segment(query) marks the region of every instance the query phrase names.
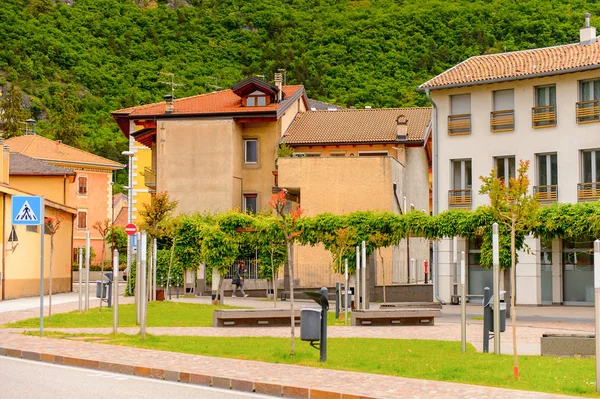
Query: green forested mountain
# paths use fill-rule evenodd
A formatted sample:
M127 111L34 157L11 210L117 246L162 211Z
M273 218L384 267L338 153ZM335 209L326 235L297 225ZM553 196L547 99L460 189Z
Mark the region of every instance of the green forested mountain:
M126 143L110 116L111 110L160 100L170 89L159 82L169 78L158 74L162 71L175 73L175 81L184 85L175 89L178 97L215 90L215 86L226 88L247 75L265 75L269 80L279 68L287 69L287 84L304 84L310 97L346 106L388 107L426 104L426 99L415 91L417 85L472 55L516 50L576 42L585 11L592 13L592 24L600 21L600 4L591 0L363 0L73 0L72 7L50 0L0 0L0 85L15 81L23 90L26 103L39 123L39 131L52 137L52 115L64 108L64 98L70 98L78 111L83 135L81 146L116 160Z

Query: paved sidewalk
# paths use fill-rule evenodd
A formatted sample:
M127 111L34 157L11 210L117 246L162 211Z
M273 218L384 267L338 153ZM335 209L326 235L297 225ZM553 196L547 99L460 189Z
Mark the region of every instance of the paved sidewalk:
M341 399L360 398L421 398L428 397L441 399L508 398L520 399L531 398L567 398L564 396L443 382L421 380L299 366L191 355L74 341L50 339L16 334L5 331L0 333L0 354L28 359L87 368L211 386L295 398L337 398Z
M403 378L317 368L191 355L66 340L61 340L22 335L20 329L0 329L0 354L28 359L169 380L256 392L292 398L426 398L517 398L564 398L564 396L451 383ZM516 315L525 314L524 318L519 321L519 353L539 353L539 338L542 333L587 333L595 331L593 322L587 322L589 309L576 311L532 308L529 315L519 308ZM442 317L436 319L436 326L372 327L329 327L328 337L416 338L423 339L460 340L460 325L453 308L445 309ZM160 334L195 336L266 336L289 337L290 328L205 328L147 328L149 334ZM39 309L7 310L0 307L0 324L39 315ZM469 320L467 336L470 342L481 351L482 321ZM229 305L268 308L273 306L272 302L248 298L226 298ZM76 301L53 305L53 314L78 309ZM503 353L511 353L510 326L507 324L507 332L502 334ZM113 329L68 329L68 331L110 333ZM210 303L210 298L181 298L184 302ZM138 334L139 328L119 328L120 333ZM568 314L575 315L573 321L555 319ZM289 308L289 302L277 302L277 308ZM469 307L468 314L477 314L478 307ZM120 303L131 303L134 298L120 298ZM97 307L98 299L90 300L90 307ZM309 306L312 302L301 302L298 306Z

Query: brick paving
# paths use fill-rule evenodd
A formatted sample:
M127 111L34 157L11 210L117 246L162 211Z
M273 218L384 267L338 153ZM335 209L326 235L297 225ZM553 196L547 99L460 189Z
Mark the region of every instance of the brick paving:
M0 354L54 363L156 378L256 392L294 398L449 398L467 399L478 398L567 398L565 396L434 381L430 381L308 367L172 353L160 351L95 344L87 342L53 339L22 335L18 329L0 329ZM416 338L427 339L460 340L460 326L455 317L440 317L434 326L411 327L329 327L328 337ZM554 332L563 333L587 333L595 331L592 322L550 322L542 320L519 323L519 350L539 350L539 338L542 333ZM148 334L159 334L197 336L266 336L289 337L290 328L207 328L147 328ZM38 316L38 308L20 311L0 313L0 323ZM481 349L482 326L480 321L469 321L468 339L476 348ZM77 309L77 302L53 306L53 314ZM502 337L503 352L510 349L510 325ZM113 329L68 329L69 331L109 333ZM119 328L120 332L136 334L139 328ZM132 302L130 297L120 303ZM255 301L246 301L249 306ZM96 300L90 306L97 306Z

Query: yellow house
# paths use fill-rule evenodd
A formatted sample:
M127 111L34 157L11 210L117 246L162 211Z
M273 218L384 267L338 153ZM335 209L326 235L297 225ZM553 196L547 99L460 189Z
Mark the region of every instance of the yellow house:
M1 299L7 299L37 295L39 294L40 269L40 226L12 226L12 197L16 195L43 195L45 199L45 216L51 218L59 218L62 223L54 236L53 267L53 292L70 292L72 286L71 267L71 255L73 244L73 222L77 210L65 204L69 189L74 181L76 172L16 153L9 153L9 146L3 146L0 165L0 193L2 197L2 204L0 211L2 242L2 252ZM48 293L49 281L50 251L51 235L45 234L44 238L45 252L44 267L45 293Z
M113 201L112 188L112 172L125 166L116 162L65 144L58 140L53 140L34 134L27 134L6 140L5 144L9 146L12 151L58 166L70 169L76 173L75 179L76 184L69 185L60 198L65 201L64 203L77 209L73 239L75 248L85 246L86 231L90 231L91 245L96 255L95 262L100 262L102 246L102 238L99 232L93 228L95 223L113 219L112 210Z

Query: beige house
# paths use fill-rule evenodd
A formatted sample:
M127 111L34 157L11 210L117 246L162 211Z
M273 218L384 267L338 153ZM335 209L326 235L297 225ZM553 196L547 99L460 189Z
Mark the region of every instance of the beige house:
M580 33L580 43L506 53L472 57L421 85L434 107L433 138L434 214L456 208L472 209L488 203L488 198L477 194L481 186L479 176L489 174L493 167L497 167L499 176L506 179L515 175L519 160L529 160L531 164L529 174L533 184L531 193L536 193L543 204L580 202L600 199L600 141L598 137L600 116L600 44L586 14L586 22ZM593 303L593 263L591 253L594 237L582 237L574 242L558 239L546 243L530 237L526 241L532 253L520 253L517 270L516 303L536 305L556 303L589 305ZM468 293L482 295L484 286L492 285L491 272L479 266L479 244L477 240L458 242L458 248L452 249L452 240L443 240L436 246L435 261L437 295L447 302L456 291L457 274L452 251L466 251L468 266Z
M295 150L293 157L277 159L278 185L297 197L306 216L312 216L326 212L337 214L371 210L403 213L413 210L429 213L429 184L430 136L431 108L401 108L397 109L355 109L306 112L298 115L285 134L283 141ZM382 249L383 262L377 261L377 272L372 285L416 283L424 281L423 262L430 260L429 241L418 238L402 241L398 246ZM325 281L331 285L342 276L326 272L332 261L331 254L322 247L298 247L293 251L300 286L315 287Z

